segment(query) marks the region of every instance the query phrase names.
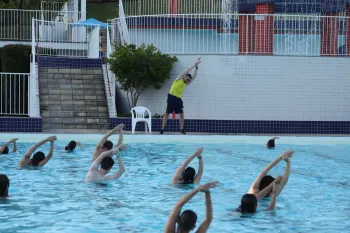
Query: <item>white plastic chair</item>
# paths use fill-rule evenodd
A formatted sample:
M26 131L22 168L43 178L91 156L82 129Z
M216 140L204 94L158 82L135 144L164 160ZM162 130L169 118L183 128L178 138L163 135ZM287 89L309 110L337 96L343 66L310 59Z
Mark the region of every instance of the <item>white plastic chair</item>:
M152 120L151 113L146 107L141 106L137 106L131 109L132 119L132 134L134 134L137 122L144 122L145 124L145 131L147 134L147 127L149 130L150 135L151 133L151 127L152 129L151 120ZM149 117L147 118L145 118L145 112L148 112Z

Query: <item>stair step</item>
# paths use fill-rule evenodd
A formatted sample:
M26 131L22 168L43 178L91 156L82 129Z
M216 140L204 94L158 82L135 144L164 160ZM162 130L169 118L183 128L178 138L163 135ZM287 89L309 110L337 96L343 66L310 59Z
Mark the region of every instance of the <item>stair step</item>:
M82 100L78 99L74 99L74 101L72 96L57 96L59 97L53 96L40 96L40 101L42 106L62 105L83 105L100 106L102 105L107 106L106 96L101 96L97 97L100 99L93 99L89 98Z
M41 76L48 74L50 74L55 77L60 76L79 75L97 75L102 74L102 66L101 68L97 68L87 69L88 68L81 69L77 68L67 69L43 68L39 68L39 73L41 73Z
M105 117L104 118L100 117L99 118L87 117L69 117L65 118L57 117L46 117L42 119L43 123L58 124L109 124L109 118Z
M57 104L64 105L83 104L88 104L95 105L106 102L106 97L105 95L91 96L81 96L61 95L42 95L40 96L41 104L44 105L48 105L46 106L53 105L59 105Z
M41 116L45 118L48 117L59 117L63 118L82 117L90 117L107 118L109 117L109 113L107 111L103 112L91 111L41 111Z
M46 129L99 129L106 130L110 129L110 125L108 124L90 124L92 125L86 124L73 124L51 123L43 123L43 128Z

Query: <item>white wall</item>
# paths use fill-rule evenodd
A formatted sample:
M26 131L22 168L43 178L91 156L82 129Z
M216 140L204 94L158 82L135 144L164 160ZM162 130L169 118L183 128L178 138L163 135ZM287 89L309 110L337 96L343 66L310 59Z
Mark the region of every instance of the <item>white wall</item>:
M189 119L254 120L284 120L315 121L350 121L350 59L346 58L310 57L251 56L226 56L208 55L202 56L203 62L200 68L198 77L185 91L183 96L185 116ZM178 75L196 60L196 56L188 55L181 55L172 72L172 77L160 90L150 89L141 95L138 104L149 108L153 114L160 114L164 112L166 104L166 98L172 82Z

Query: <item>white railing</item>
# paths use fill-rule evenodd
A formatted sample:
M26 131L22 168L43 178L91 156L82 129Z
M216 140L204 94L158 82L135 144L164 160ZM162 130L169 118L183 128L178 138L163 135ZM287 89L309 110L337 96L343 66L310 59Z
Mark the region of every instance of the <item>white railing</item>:
M0 115L29 115L29 111L30 105L29 101L30 85L29 74L25 73L0 73Z
M135 0L131 1L123 1L125 13L126 16L150 15L167 14L171 14L171 12L177 11L178 14L202 14L200 13L207 14L209 13L214 14L218 14L222 12L222 0L199 0L195 1L183 0L179 0L173 1L175 4L172 5L170 4L172 1L166 0Z
M44 21L65 22L73 22L75 16L81 17L81 12L63 11L56 11L34 10L30 10L8 9L0 9L0 40L31 41L31 22L32 18L39 19Z
M46 11L58 11L67 10L68 4L67 2L58 2L46 1L42 1L40 2L41 6L40 9Z
M33 27L32 34L32 46L30 68L30 89L31 91L29 97L29 102L30 106L29 111L29 116L32 117L40 117L40 108L39 87L39 70L36 51L37 49L35 45L36 45L36 37L35 28L36 30L35 23L35 19L32 19L32 29Z
M105 86L107 103L108 104L109 116L113 118L117 116L117 113L115 101L115 77L114 73L110 70L110 64L106 63L102 65L102 67L103 73ZM112 54L112 49L110 35L110 30L111 29L107 28L107 59L110 58L111 52Z
M130 39L129 43L139 45L144 44L153 44L164 53L179 54L245 54L260 55L317 56L323 55L336 56L350 56L350 17L330 16L281 15L277 14L268 15L258 14L179 14L177 15L165 15L135 16L109 20L112 31L112 40L120 42L125 30L120 25L122 20L126 20L126 27Z
M97 25L82 25L78 23L70 23L47 21L37 20L33 19L33 28L35 35L35 43L33 44L37 49L37 55L61 56L78 57L99 58L99 53L100 27Z

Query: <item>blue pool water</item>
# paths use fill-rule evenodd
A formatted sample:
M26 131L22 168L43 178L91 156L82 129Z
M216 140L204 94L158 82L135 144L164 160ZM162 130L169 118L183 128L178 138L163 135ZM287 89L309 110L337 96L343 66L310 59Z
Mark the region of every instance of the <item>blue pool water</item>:
M197 147L204 146L204 173L202 182L217 180L221 182L220 186L212 190L214 219L208 232L219 233L238 232L242 233L255 232L347 232L350 227L350 204L348 196L350 189L350 145L347 138L283 138L278 141L276 150L266 150L263 145L269 137L234 137L210 136L206 137L186 136L125 136L125 143L129 144L129 151L122 153L127 172L119 180L111 182L106 186L99 186L85 183L84 178L91 163L91 154L100 135L57 135L59 139L56 144L56 150L53 157L46 166L40 169L18 169L17 164L21 157L36 140L43 139L48 135L20 135L18 153L0 156L0 172L8 175L10 179L10 199L0 201L0 233L15 232L132 232L149 233L162 232L169 213L178 199L188 192L192 187L183 188L175 187L169 184L174 171ZM260 211L268 206L268 201L260 202L259 212L253 216L243 218L232 210L238 206L241 196L247 192L251 183L263 168L275 157L288 148L295 150L289 182L277 200L276 210L271 212ZM184 209L190 208L198 213L198 221L202 221L205 215L204 195L200 192ZM63 152L64 144L71 139L80 138L86 149L69 154ZM283 174L285 165L283 161L270 173L275 176ZM2 143L13 135L0 135ZM48 151L49 145L43 146L43 151ZM197 170L197 160L191 163Z

